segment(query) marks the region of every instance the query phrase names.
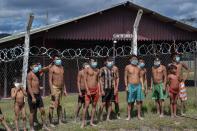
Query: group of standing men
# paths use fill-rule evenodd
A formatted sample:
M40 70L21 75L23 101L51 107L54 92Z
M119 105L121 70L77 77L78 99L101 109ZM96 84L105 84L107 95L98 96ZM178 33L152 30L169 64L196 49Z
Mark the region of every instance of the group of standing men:
M107 112L107 116L106 120L110 120L110 115L112 111L112 103L115 102L115 112L118 119L119 117L118 91L119 79L119 72L117 66L115 66L113 58L109 58L105 60L104 65L105 66L100 69L97 68L97 62L92 58L89 63L84 63L83 69L78 73L78 88L79 94L77 111L76 112L76 117L78 116L79 110L83 104L84 108L83 109L82 123L81 127L84 127L86 123L85 121L86 115L90 103L92 103L92 111L90 123L91 126L95 126L93 123L96 106L98 100L101 95L102 97L102 103L99 108L99 120L102 119L102 113L105 106ZM189 73L189 69L185 64L180 62L180 54L174 54L172 57L172 62L166 67L161 64L159 57L155 57L154 62L152 69L151 81L149 90L152 90L152 99L154 99L156 103L157 109L157 113L160 117L164 117L164 111L163 109L164 105L164 101L168 96L170 97L171 113L171 117L176 117L176 104L179 97L181 104L181 115L184 115L183 110L185 105L184 103L187 99L186 89L184 83L187 78ZM129 60L131 62L125 68L124 78L127 95L127 101L128 105L127 110L128 112L126 121L131 119L131 111L134 107L134 103L136 102L137 108L137 116L139 120L143 120L143 117L141 115L141 109L144 98L148 92L147 71L145 67L145 62L142 58L132 55ZM182 69L185 69L187 73L186 75L182 75Z
M101 120L103 119L103 110L106 109L107 115L106 120L110 121L110 115L113 110L112 105L114 102L115 106L115 113L118 119L120 118L119 109L118 93L119 79L119 71L117 66L115 66L114 59L109 56L104 62L104 66L98 70L98 62L94 59L90 59L88 63L84 63L82 69L78 72L77 81L78 90L79 94L78 99L78 105L76 110L76 114L75 118L77 119L81 107L83 107L82 123L81 127L83 128L86 124L86 115L90 113L88 113L88 108L91 103L92 107L90 122L90 126L95 126L94 121L94 117L98 100L102 95L102 102L99 107L98 114L98 119ZM45 113L44 106L41 95L40 82L39 84L40 79L45 72L49 72L49 84L51 92L51 104L49 110L49 120L52 127L54 127L53 122L53 112L55 108L57 111L58 121L60 124L63 117L61 102L61 98L63 94L67 95L64 76L64 69L62 65L62 61L59 56L55 56L52 64L46 67L42 67L40 63L36 62L31 64L30 69L28 73L27 81L28 85L27 92L21 87L15 84L15 88L12 89L12 96L15 101L14 105L15 115L15 119L16 129L19 130L18 125L19 113L22 112L24 124L24 130L26 130L26 115L24 105L24 97L27 95L30 112L30 130L34 131L34 123L36 116L37 110L38 108L40 112L44 130L50 130L46 125L46 117ZM170 97L171 102L172 116L176 116L176 101L180 95L180 98L182 103L182 107L184 106L184 102L187 98L184 91L182 92L179 87L178 91L174 87L178 85L186 80L188 75L187 74L184 78L180 71L184 68L189 74L189 70L186 65L180 62L180 55L176 54L172 56L172 62L169 66L174 68L170 68L169 73L165 66L161 64L160 60L157 56L154 60L154 64L152 68L152 74L150 86L150 89L152 89L152 98L156 101L157 105L157 113L163 118L163 107L165 98L167 98L168 92ZM132 55L129 60L131 62L125 68L124 78L127 95L127 99L128 107L127 106L128 116L126 120L132 119L130 113L134 106L135 101L137 105L138 116L137 114L138 120L143 120L141 113L142 102L148 91L147 74L145 66L145 62L142 58ZM179 95L180 92L184 94ZM181 112L183 114L182 109ZM178 82L177 84L176 79Z

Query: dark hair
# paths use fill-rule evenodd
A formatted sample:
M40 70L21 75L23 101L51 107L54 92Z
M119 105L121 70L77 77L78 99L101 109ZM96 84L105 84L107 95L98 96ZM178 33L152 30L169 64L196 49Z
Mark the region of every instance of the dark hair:
M139 60L143 60L144 61L143 57L138 57Z
M161 60L157 55L154 59L154 61L157 60Z
M54 61L55 57L61 58L60 57L60 55L59 54L55 54L55 56L54 54L52 58Z
M82 66L83 66L84 69L85 65L90 65L86 62L84 62Z
M107 57L106 56L105 61L113 61L114 60L113 57L109 57L111 56Z
M96 59L92 58L90 58L89 60L89 64L91 61L95 61L96 63Z
M132 54L129 58L129 59L133 59L131 58L136 57L138 59L137 55Z
M181 53L176 52L172 53L171 57L174 58L176 56L181 56L183 54Z
M30 66L36 65L40 62L33 61L30 63Z
M168 63L168 73L172 73L173 68L174 69L178 69L177 68L174 64L170 63L169 65Z

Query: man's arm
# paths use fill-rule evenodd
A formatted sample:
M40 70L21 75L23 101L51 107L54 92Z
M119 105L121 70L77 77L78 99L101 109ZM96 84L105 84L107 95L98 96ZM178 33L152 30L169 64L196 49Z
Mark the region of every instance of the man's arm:
M88 88L87 81L87 71L88 69L84 71L84 81L87 94L90 95L90 92Z
M100 96L102 92L101 93L101 88L100 77L99 76L100 70L98 68L97 74L98 72L97 77L98 85L99 89L98 92Z
M101 68L99 72L99 76L100 90L102 95L104 95L105 91L104 93L103 84L104 80L102 76L103 69Z
M187 74L186 72L185 78L183 78L183 82L184 81L188 78L190 71L190 70L186 64L184 63L182 63L182 67L186 70Z
M140 75L139 73L140 81L140 82L142 86L142 88L144 88L144 84L143 75L141 72L141 68L140 70Z
M145 75L144 73L145 77L144 75L145 80L144 83L145 81L144 86L146 87L145 92L146 94L148 92L148 88L147 77L147 70L145 68Z
M119 81L119 70L116 66L116 71L115 75L116 73L115 86L115 93L119 92L118 91Z
M153 74L154 75L153 71L153 67L152 69L151 73L152 71L151 77L150 90L152 90L153 86L153 76L154 78Z
M82 95L81 92L80 85L80 81L82 77L82 75L80 71L79 70L77 77L77 84L78 92L80 96Z
M46 72L49 71L52 66L52 64L50 64L47 66L42 68L41 70L42 72Z
M49 83L51 94L52 92L53 85L52 81L53 69L51 69L53 68L49 69Z
M64 68L62 66L63 71L63 75L64 79L63 78L64 82L64 95L68 96L67 95L67 92L65 80L65 75Z
M27 93L23 87L22 89L24 96L27 96Z
M32 100L35 100L35 97L32 91L31 82L32 82L32 78L31 74L28 74L27 81L28 87L28 91L30 94L32 98Z
M125 67L124 78L126 89L127 92L128 88L128 83L127 76L128 78L127 74L128 76L127 71L127 66Z
M15 88L12 88L11 91L11 95L12 99L15 99L17 92Z
M165 66L163 66L163 71L164 79L164 83L165 91L167 88L166 89L167 76L167 71Z

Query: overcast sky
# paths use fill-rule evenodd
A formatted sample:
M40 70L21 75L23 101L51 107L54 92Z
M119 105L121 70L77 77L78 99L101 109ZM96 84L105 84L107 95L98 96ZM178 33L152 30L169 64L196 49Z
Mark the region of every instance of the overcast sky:
M46 15L48 11L48 22L49 24L74 17L93 12L101 9L106 8L111 6L126 1L124 0L0 0L0 33L14 33L19 32L24 30L27 19L28 13L33 12L35 16L34 22L33 24L33 28L41 26L46 24ZM151 10L158 12L162 14L178 20L186 18L197 18L197 0L133 0L133 2ZM192 24L197 27L196 23Z

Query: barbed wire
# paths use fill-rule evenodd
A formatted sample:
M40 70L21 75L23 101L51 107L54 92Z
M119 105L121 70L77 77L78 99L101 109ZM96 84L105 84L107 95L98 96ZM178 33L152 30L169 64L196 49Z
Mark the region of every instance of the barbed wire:
M132 48L133 47L124 45L119 47L113 48L115 47L98 46L98 45L94 48L85 48L71 49L73 48L66 49L62 51L58 49L42 47L32 46L29 50L30 56L46 56L50 58L51 58L55 55L59 54L62 58L67 59L81 58L98 57L104 57L111 56L115 55L115 57L121 57L128 56L132 54ZM169 43L165 42L159 43L150 43L143 44L138 46L138 54L142 56L149 55L161 55L170 54L174 51L180 53L192 53L197 52L197 41L191 41L193 42L175 43ZM23 57L24 53L24 47L20 45L15 47L11 48L0 49L0 62L7 62L14 61L19 58Z

